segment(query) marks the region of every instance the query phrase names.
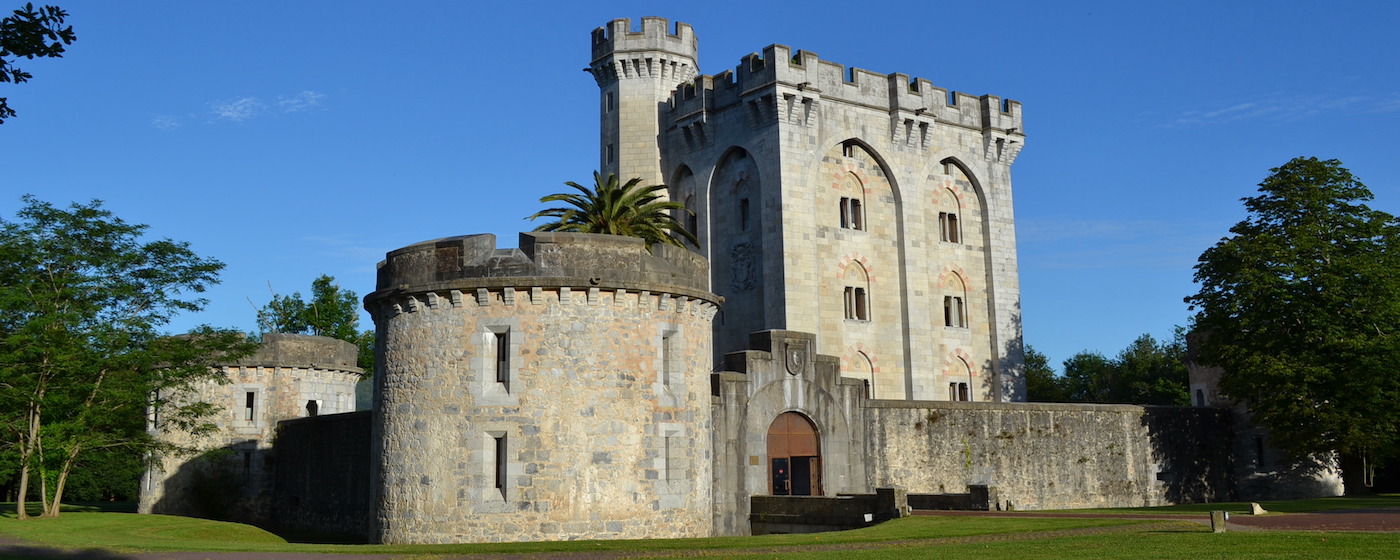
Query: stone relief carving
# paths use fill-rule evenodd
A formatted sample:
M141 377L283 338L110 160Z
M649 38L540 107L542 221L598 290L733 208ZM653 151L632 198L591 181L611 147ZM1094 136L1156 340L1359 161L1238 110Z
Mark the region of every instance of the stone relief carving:
M737 243L731 250L730 259L731 272L730 277L730 286L734 293L744 293L753 289L755 282L755 257L752 243L747 242Z

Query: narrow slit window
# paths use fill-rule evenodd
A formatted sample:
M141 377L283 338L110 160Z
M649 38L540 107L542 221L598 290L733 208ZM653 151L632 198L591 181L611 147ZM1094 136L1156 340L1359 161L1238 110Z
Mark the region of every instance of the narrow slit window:
M494 367L495 381L504 385L509 389L510 377L510 333L508 330L502 332L492 333L494 340Z
M673 357L674 335L669 333L663 336L661 346L661 381L664 386L670 387L674 381L673 376Z
M740 200L739 207L739 211L740 231L749 231L750 212L749 199L745 198Z
M250 391L245 393L244 416L243 420L250 422L254 420L255 416L256 393L254 392Z
M507 480L507 438L505 434L498 436L493 436L494 442L494 486L501 494L503 498L505 497Z

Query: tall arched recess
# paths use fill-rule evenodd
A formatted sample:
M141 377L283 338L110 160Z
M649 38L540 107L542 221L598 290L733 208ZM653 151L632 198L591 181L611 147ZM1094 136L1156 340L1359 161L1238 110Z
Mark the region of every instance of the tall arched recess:
M989 223L990 217L985 190L978 178L965 164L955 157L949 157L939 162L946 167L956 168L968 180L976 196L979 211L978 220L981 225L978 235L985 242L988 238L989 232L985 224ZM964 228L964 234L968 233Z
M686 211L677 210L673 212L673 217L701 242L702 247L708 245L705 235L708 231L701 225L706 223L705 210L702 206L702 196L698 188L695 175L687 165L681 165L672 175L668 185L668 194L669 200L684 203Z
M1004 326L1005 316L998 315L1002 296L997 292L1004 286L996 279L996 260L1004 256L993 237L992 227L992 210L988 193L982 179L965 163L953 156L941 160L948 181L944 183L954 190L964 203L963 210L975 204L974 212L965 212L958 221L962 237L962 243L976 245L980 244L981 250L975 254L981 257L958 263L965 268L964 281L969 288L965 301L970 326L982 319L988 326L986 344L974 344L979 348L984 347L993 353L979 364L969 364L972 368L988 369L987 374L975 388L974 393L996 401L999 397L995 382L1002 373L1001 358L1007 341Z
M714 322L715 333L713 342L716 363L720 362L724 353L748 347L748 333L765 329L764 273L763 264L767 260L762 236L764 215L761 210L763 187L757 163L748 151L734 146L721 157L711 176L708 192L707 222L710 242L712 291L724 298L725 304Z
M820 263L826 273L814 275L810 286L801 286L818 299L820 309L813 320L810 314L789 313L788 328L816 330L824 344L841 348L864 348L881 362L881 375L872 391L886 398L912 398L914 383L910 330L909 247L909 220L899 178L882 153L862 139L851 137L828 144L811 166L810 193L812 221L816 226L809 243L784 248L789 262ZM858 263L868 273L862 287L846 282L852 261ZM800 278L786 280L790 286L804 281ZM843 370L843 375L859 375L857 371ZM811 252L796 259L792 255L805 251Z

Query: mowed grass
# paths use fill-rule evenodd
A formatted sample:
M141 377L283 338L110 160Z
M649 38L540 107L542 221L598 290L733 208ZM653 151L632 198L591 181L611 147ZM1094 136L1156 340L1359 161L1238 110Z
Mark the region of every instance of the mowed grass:
M37 544L66 549L98 548L122 552L183 550L217 552L299 552L436 555L490 553L589 552L614 551L644 552L687 551L706 549L758 549L887 542L988 535L1007 535L1046 531L1142 524L1141 520L1022 518L926 517L905 518L864 529L830 533L679 539L428 545L338 545L289 543L274 534L247 525L173 516L91 512L73 512L54 519L17 520L11 514L0 519L0 533Z
M853 558L945 558L972 555L1002 554L1019 559L1118 558L1179 558L1188 560L1258 558L1400 558L1400 533L1242 532L1212 534L1205 525L1188 521L1158 521L1125 519L1053 518L1030 513L1008 517L945 516L904 518L865 529L816 534L650 540L436 545L338 545L289 543L274 534L246 525L182 517L74 510L56 519L15 520L12 506L0 505L0 533L37 545L74 550L102 549L115 552L176 551L290 553L392 554L426 558L480 554L523 554L551 552L648 557L706 554L730 558L825 558L843 560ZM1314 511L1400 507L1400 495L1367 498L1340 498L1264 503L1272 511ZM1247 510L1247 503L1217 504L1112 510L1127 513L1164 513L1201 514L1212 509ZM1103 531L1059 533L1053 532L1096 528Z
M1295 513L1361 509L1400 509L1400 494L1375 494L1366 496L1351 496L1278 501L1264 501L1258 502L1268 513ZM1037 511L1028 513L1050 514L1059 513L1148 514L1207 514L1211 511L1227 511L1233 514L1248 514L1250 510L1250 502L1215 502L1154 507Z

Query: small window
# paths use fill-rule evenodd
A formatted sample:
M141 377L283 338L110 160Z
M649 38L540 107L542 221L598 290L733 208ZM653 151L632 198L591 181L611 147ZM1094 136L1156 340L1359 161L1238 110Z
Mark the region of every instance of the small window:
M668 333L662 336L661 347L662 356L661 361L661 381L664 386L669 387L673 384L673 357L674 333Z
M254 421L256 412L255 408L256 400L256 393L248 390L245 394L244 415L242 420L250 422Z
M615 108L615 92L606 92L605 97L604 112L608 113L612 112Z
M1204 390L1198 389L1196 391L1196 404L1199 408L1205 406L1205 399L1203 391Z
M305 409L308 417L314 417L318 416L320 406L318 400L308 400L305 406Z
M740 231L749 231L749 218L750 214L749 199L745 198L739 201L739 213Z
M607 144L605 147L605 164L613 164L615 156L614 144Z
M508 391L511 378L510 355L510 330L506 330L499 332L488 333L492 340L494 378L496 382L502 384Z
M840 203L840 226L845 229L864 230L864 226L863 205L861 199L852 197L842 197Z
M966 313L963 298L956 296L945 296L944 301L944 305L945 325L949 327L955 327L966 328Z
M954 401L970 401L970 394L968 384L960 382L949 383L949 400Z
M493 436L494 442L494 487L500 492L503 499L506 497L507 473L507 436L503 434L498 436Z
M940 238L942 242L960 243L961 239L959 222L957 214L952 212L939 212Z
M869 320L868 305L868 298L865 288L848 286L844 290L845 310L845 318L853 320Z

